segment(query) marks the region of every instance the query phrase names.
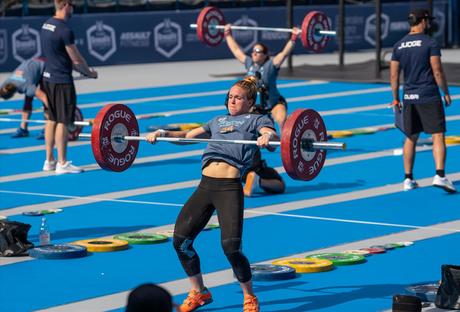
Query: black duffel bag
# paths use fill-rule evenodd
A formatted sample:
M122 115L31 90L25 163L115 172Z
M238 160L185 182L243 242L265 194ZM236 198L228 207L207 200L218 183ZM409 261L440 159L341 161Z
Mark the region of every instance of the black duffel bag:
M454 265L441 265L442 277L441 283L438 289L435 302L436 307L444 309L451 309L460 310L460 266Z
M28 241L27 236L30 229L31 225L19 222L13 221L0 221L0 256L8 257L21 255L27 252L28 248L29 249L35 246L32 243Z

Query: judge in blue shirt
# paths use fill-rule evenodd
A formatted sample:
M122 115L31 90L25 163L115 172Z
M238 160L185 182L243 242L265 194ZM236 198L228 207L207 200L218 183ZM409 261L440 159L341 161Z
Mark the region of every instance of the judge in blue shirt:
M403 150L405 177L403 184L403 190L407 191L417 188L418 185L413 176L413 171L416 149L416 143L422 131L433 136L433 153L436 171L432 182L433 186L441 188L450 193L455 193L456 189L454 185L445 175L446 147L445 143L446 121L444 108L439 88L442 92L445 106L450 106L452 102L441 62L441 54L440 49L436 41L428 35L434 26L433 18L427 10L421 9L416 9L409 13L408 21L410 26L410 32L394 45L390 68L391 84L393 99L392 104L398 113L402 113L402 121L398 127L402 129L406 137ZM400 75L401 70L404 76L403 100L399 97Z

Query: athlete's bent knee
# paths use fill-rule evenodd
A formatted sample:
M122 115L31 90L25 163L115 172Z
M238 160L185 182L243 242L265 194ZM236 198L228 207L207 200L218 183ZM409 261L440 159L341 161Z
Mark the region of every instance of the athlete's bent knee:
M174 234L173 241L173 245L180 259L189 259L193 258L196 254L196 253L193 247L193 239L188 238L184 237Z
M250 266L248 259L244 255L241 250L241 238L230 238L222 240L222 246L225 254L233 269L233 271L238 281L244 283L248 281L252 278Z

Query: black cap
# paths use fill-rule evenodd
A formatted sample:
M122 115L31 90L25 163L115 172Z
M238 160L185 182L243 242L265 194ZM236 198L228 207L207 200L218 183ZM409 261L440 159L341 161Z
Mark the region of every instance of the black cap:
M419 8L420 9L414 9L410 12L409 17L410 19L412 15L415 19L420 20L425 18L431 20L435 19L429 12L428 10Z
M171 312L173 307L172 302L172 298L168 291L161 287L150 283L149 283L138 286L129 294L126 310L126 312L149 312L153 311L160 312Z

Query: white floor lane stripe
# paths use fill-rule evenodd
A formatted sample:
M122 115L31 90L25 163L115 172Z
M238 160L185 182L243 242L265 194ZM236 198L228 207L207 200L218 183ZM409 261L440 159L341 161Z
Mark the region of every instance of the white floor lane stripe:
M402 192L401 187L401 183L397 183L356 191L301 200L278 204L269 205L250 209L246 207L244 217L246 219L260 216L255 212L263 210L264 214L271 213L283 213L283 212L309 208L361 199ZM0 266L13 264L32 260L34 259L29 257L13 258L8 258L0 257ZM161 226L137 231L139 232L152 233L160 231L169 230L173 228L174 224L170 224ZM432 181L432 177L417 180L421 188L431 186ZM460 179L460 171L449 175L452 180L456 180ZM42 209L54 208L55 206L50 207L50 204L45 204ZM209 222L218 222L216 216L213 216ZM197 185L200 180L196 180L189 184ZM108 238L121 233L114 233L106 238ZM69 205L76 204L73 202L68 202ZM152 192L157 191L152 188Z
M429 228L430 230L456 233L459 232L460 234L460 229L441 228L437 227L429 226L423 226L402 224L390 223L370 221L357 220L351 219L346 219L326 217L311 216L307 215L303 215L284 213L276 213L267 211L259 210L247 210L247 213L251 213L260 215L264 216L271 215L275 216L305 219L336 222L347 223L360 224L373 225L387 227L393 227L413 229L420 229Z
M195 156L199 155L204 150L202 149L197 150L186 152L182 152L157 156L143 157L139 157L135 160L134 164L153 162L163 160L167 160L174 159L191 156ZM56 175L52 172L37 171L39 172L26 173L7 176L0 177L0 183L9 182L42 177L51 176ZM83 165L82 167L85 171L102 170L97 164L91 164L87 165ZM447 121L455 121L460 120L460 115L455 115L447 117ZM85 141L83 142L70 142L72 147L73 146L91 144ZM15 154L20 152L19 149L11 149L6 153L11 154ZM371 127L385 127L392 126L392 124L383 124L381 125L375 125ZM331 115L337 111L329 112L325 111L322 115ZM44 149L41 145L40 147L33 147L39 149ZM0 155L6 152L0 150Z
M135 165L139 164L148 163L167 160L182 159L188 157L201 156L204 150L200 148L199 150L195 150L183 152L166 154L162 155L142 157L137 157L134 163ZM53 172L37 171L36 172L26 173L0 177L0 183L10 182L44 177L57 175ZM85 165L81 166L86 172L90 171L99 170L104 170L96 163Z
M176 206L180 207L184 204L180 204L161 202L143 201L131 200L113 199L94 196L84 196L86 197L79 196L75 196L58 194L54 194L40 193L30 192L12 191L0 190L0 193L9 194L26 195L43 197L64 198L80 199L92 201L100 201L119 202L126 203L141 204L161 206Z
M324 111L317 112L322 116L327 116L345 114L361 112L377 110L383 109L387 108L388 104L374 104L366 106L348 108ZM15 154L20 153L40 151L45 149L44 144L40 145L36 145L27 147L20 148L4 149L0 149L0 154ZM172 115L176 113L173 112L179 112L176 114L182 114L191 113L199 111L201 112L206 110L209 111L217 110L221 110L224 108L221 106L210 106L212 107L192 109L180 111L162 112L167 113ZM87 145L92 144L88 141L79 141L77 142L69 142L70 147L83 145ZM446 121L458 120L458 114L453 116L448 116ZM460 98L460 95L457 97Z
M341 252L345 250L357 249L367 247L374 245L383 245L389 242L410 241L416 242L427 239L439 237L448 234L437 231L430 231L428 226L427 228L411 230L358 241L321 249L311 250L307 250L301 253L290 255L286 257L274 259L269 259L260 263L265 264L269 264L274 261L287 258L303 258L310 254ZM130 290L98 297L40 310L38 312L59 312L90 311L95 312L112 310L125 306ZM226 269L202 275L208 288L212 288L234 283L235 279L231 269ZM189 279L182 279L161 283L160 286L164 287L174 296L187 293L190 288ZM456 228L460 227L460 220L448 222L437 225L442 226ZM155 282L153 276L151 281Z
M410 225L370 221L324 217L314 216L283 213L277 213L261 210L247 209L246 213L264 216L272 215L274 216L294 218L315 220L336 222L360 224L374 225L378 226L395 227L415 229L426 228L427 226ZM160 206L169 206L182 207L183 203L179 204L175 203L146 201L129 200L113 199L97 197L85 197L85 199L92 200L127 203ZM67 198L81 199L84 197L78 196L73 196L56 194L36 193L31 192L11 191L0 190L0 193L10 194L27 195L44 197ZM450 232L460 232L460 229L439 228L430 226L431 230Z
M192 180L161 185L112 192L98 195L101 198L106 198L115 199L140 195L164 191L169 191L183 188L196 186L200 180L196 179L197 180ZM19 214L31 210L54 209L70 207L90 202L97 202L101 200L89 199L90 196L85 196L78 199L72 199L35 204L15 207L15 208L0 210L3 215L8 216ZM364 160L368 160L383 157L392 156L394 149L390 149L382 151L332 158L328 158L325 163L325 167L331 166ZM422 146L417 147L417 151L422 151L431 150L433 146ZM280 174L285 172L284 167L277 167L275 168Z
M170 100L177 99L182 99L198 97L220 95L228 93L228 89L221 90L200 92L186 93L170 95L159 96L149 97L136 97L135 99L115 101L107 101L91 103L83 104L78 104L78 107L82 109L86 108L101 107L111 103L136 104L147 102L154 102ZM329 84L331 82L319 80L312 80L310 81L306 81L283 83L278 84L278 88L282 89L313 85ZM16 111L7 114L10 116L22 114L22 111ZM33 113L38 113L42 111L41 107L40 109L33 110ZM10 110L8 109L0 109L0 110ZM110 93L109 91L104 93Z
M186 95L164 96L155 97L147 99L140 99L124 101L115 101L91 104L84 104L78 105L80 109L95 107L100 107L117 102L127 105L137 104L154 101L185 98L203 96L226 94L229 90L221 90L219 91L195 93ZM288 98L285 100L289 103L338 97L382 92L392 90L388 87L378 87L380 88L375 88L360 90L343 91L339 92L323 94L318 94L300 97ZM223 105L217 105L213 106L207 106L194 109L189 109L160 112L154 114L157 116L171 116L189 113L196 113L210 111L216 111L224 109ZM16 131L16 128L0 129L0 134L12 133ZM33 126L28 129L33 130L43 129L43 126ZM136 116L140 118L146 115L152 115L150 114L141 114Z

